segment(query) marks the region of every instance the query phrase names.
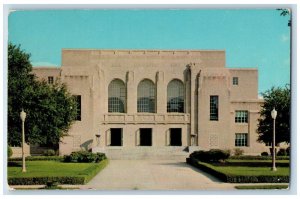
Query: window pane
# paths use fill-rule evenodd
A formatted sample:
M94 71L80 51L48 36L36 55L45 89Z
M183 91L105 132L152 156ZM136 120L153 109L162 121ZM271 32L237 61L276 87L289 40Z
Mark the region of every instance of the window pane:
M248 134L246 133L236 133L235 136L235 146L248 146L248 140L247 140L248 138Z
M168 84L167 93L167 112L179 112L183 113L184 111L184 86L182 82L178 80L173 80Z
M75 98L76 106L76 112L77 110L76 118L75 119L79 121L81 121L81 95L75 95L74 98Z
M235 111L235 122L238 123L248 123L248 111L246 110L238 110L240 111Z
M144 80L140 82L138 86L138 94L137 107L137 111L140 112L145 112L154 113L155 111L155 107L156 91L155 86L153 82L149 80Z
M210 96L210 120L212 120L217 121L218 119L218 96Z
M125 112L126 102L126 91L125 84L120 80L114 80L109 84L108 93L108 112L118 112L123 113Z

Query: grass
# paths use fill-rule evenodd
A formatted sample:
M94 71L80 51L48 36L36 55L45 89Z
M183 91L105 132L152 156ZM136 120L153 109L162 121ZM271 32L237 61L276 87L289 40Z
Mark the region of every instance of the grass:
M288 176L289 174L289 167L278 167L276 172L273 171L272 172L270 167L257 167L237 166L215 166L211 164L201 162L201 164L202 164L219 172L224 173L227 175L234 175L251 176L255 175L274 176Z
M26 162L26 168L27 172L23 173L22 171L21 162L15 162L18 164L8 167L8 178L18 178L35 177L39 178L46 177L84 177L86 183L91 179L109 163L107 159L97 163L67 163L55 161L30 161Z
M235 186L236 189L241 189L245 190L252 189L287 189L290 187L287 185L241 185L239 186Z

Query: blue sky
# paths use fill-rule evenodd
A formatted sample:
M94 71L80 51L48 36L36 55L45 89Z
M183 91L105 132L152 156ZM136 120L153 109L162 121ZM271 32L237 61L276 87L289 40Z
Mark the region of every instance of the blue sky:
M289 17L280 17L280 12L273 9L264 9L200 10L180 10L86 10L18 11L10 13L9 17L8 40L15 44L21 44L21 48L31 54L31 61L33 65L60 66L61 62L61 48L126 49L209 49L226 50L226 66L230 68L239 67L257 67L259 71L259 92L263 92L273 86L283 86L290 82L290 61L289 52L290 38L289 29L287 25Z

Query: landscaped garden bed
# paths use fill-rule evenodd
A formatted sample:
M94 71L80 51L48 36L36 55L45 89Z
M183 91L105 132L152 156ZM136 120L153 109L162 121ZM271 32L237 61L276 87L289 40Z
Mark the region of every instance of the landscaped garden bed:
M104 154L99 153L93 154L89 152L81 152L75 152L68 156L60 157L55 156L39 157L28 157L26 163L26 172L22 173L22 162L17 159L9 159L8 166L8 185L45 185L50 182L61 184L86 184L90 180L109 163Z
M225 182L234 183L289 183L289 160L286 158L277 161L277 171L271 171L272 162L268 159L250 158L249 159L243 158L234 158L226 159L227 155L223 155L224 158L220 159L211 157L214 153L201 151L191 154L186 162L208 173ZM223 152L218 152L221 154ZM201 159L201 161L198 160Z

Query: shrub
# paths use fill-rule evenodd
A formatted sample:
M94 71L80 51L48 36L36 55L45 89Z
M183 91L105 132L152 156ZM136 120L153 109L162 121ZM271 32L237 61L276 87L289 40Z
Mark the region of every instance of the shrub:
M63 157L59 156L27 156L29 157L25 157L26 161L63 161ZM9 161L22 161L22 158L18 157L19 158L9 158Z
M10 146L8 146L7 151L7 155L9 159L13 154L13 152Z
M237 156L241 156L245 153L244 152L243 150L239 148L235 148L234 151L234 155Z
M86 163L93 162L97 163L101 161L102 160L106 159L106 157L104 153L94 153L86 151L76 151L78 152L73 152L69 155L65 155L64 158L64 162L84 162Z
M43 152L44 156L55 156L56 154L54 150L53 149L50 149L46 150Z
M281 150L280 148L277 154L277 156L287 156L287 154L286 149L281 148Z
M268 152L263 152L262 151L261 156L268 156L269 155Z
M47 184L47 182L51 181L56 182L59 184L84 184L85 182L85 177L83 176L62 176L60 177L9 177L8 180L8 184L11 185L43 185Z
M192 158L198 159L199 161L208 162L218 162L223 161L229 158L230 154L229 151L225 151L217 149L212 149L208 151L204 151L202 150L193 152L190 156Z
M270 156L255 156L246 155L242 156L232 156L228 159L243 160L270 160L273 158ZM277 155L276 160L289 160L289 156L278 156Z

